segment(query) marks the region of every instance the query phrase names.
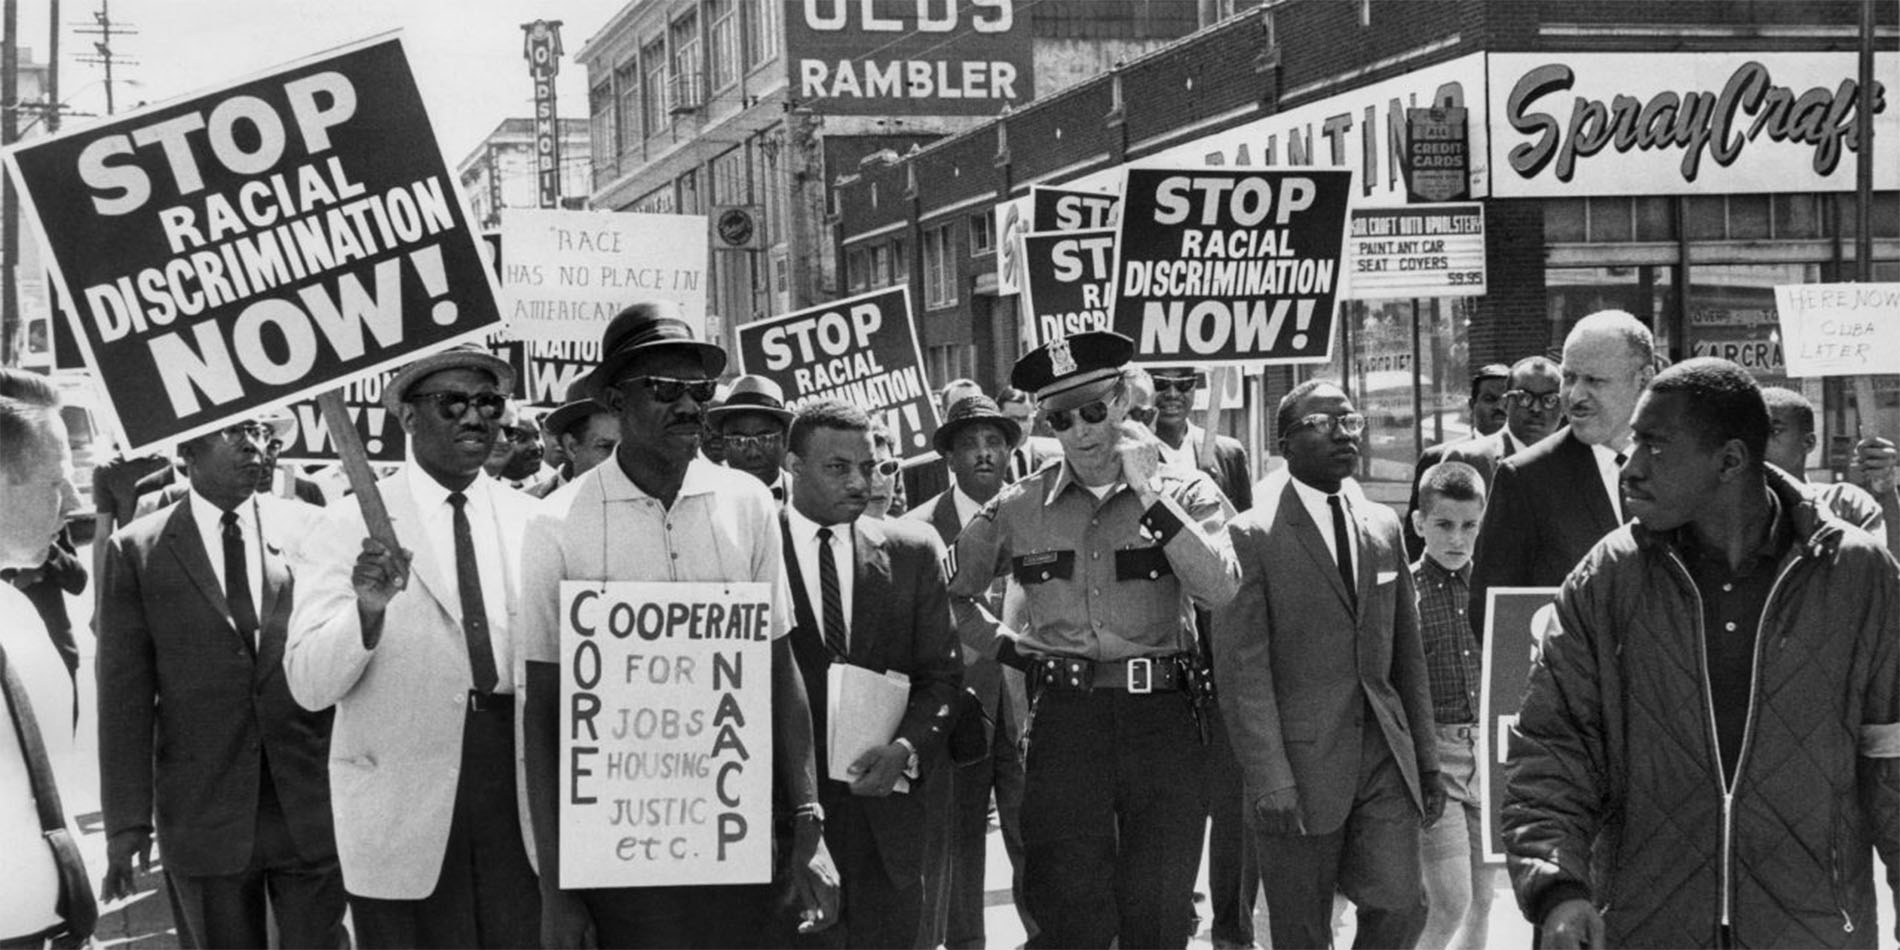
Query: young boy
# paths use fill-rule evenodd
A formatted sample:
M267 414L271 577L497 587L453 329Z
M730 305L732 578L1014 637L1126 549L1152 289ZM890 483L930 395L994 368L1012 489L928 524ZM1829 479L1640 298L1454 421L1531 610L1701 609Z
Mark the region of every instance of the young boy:
M1485 506L1486 485L1473 467L1461 462L1441 462L1422 474L1412 526L1424 540L1424 555L1412 565L1436 724L1439 777L1448 798L1443 816L1424 831L1421 852L1428 907L1427 925L1417 946L1483 950L1493 894L1492 872L1484 865L1476 768L1479 760L1477 723L1481 682L1481 651L1468 623L1470 562Z

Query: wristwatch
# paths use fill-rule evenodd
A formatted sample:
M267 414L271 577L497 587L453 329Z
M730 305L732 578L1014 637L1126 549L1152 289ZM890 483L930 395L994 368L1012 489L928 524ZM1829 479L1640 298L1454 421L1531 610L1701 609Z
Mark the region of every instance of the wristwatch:
M919 776L920 763L919 754L915 747L907 738L899 737L894 740L896 744L901 745L908 753L908 757L904 771L905 776L913 779Z

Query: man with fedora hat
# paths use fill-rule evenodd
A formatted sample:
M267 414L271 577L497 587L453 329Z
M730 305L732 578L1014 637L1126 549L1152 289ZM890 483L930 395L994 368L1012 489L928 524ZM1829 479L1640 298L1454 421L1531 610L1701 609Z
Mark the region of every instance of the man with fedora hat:
M759 375L742 375L735 380L724 404L705 411L709 426L722 435L725 464L729 467L749 473L767 485L774 499L782 503L790 497L783 464L787 448L786 434L795 415L785 408L783 392L778 383Z
M1013 870L1012 890L1027 933L1034 934L1022 895L1022 851L1019 816L1023 787L1022 763L1017 746L1027 705L1021 672L1004 669L991 655L965 652L964 684L979 698L982 713L993 726L987 758L957 768L951 816L947 823L950 868L947 877L947 911L943 944L950 948L981 946L984 939L986 844L990 798L993 789L1005 845ZM948 549L964 528L1003 487L1013 449L1022 438L1020 424L981 393L962 397L951 406L934 436L934 447L946 461L954 480L952 486L918 506L907 516L932 525ZM1000 615L1001 581L992 590L991 612Z
M1135 352L1132 339L1100 330L1053 341L1018 360L1011 384L1037 393L1041 414L1064 447L1065 459L1003 489L960 531L950 591L963 645L1028 672L1030 705L1022 813L1026 901L1046 946L1185 946L1206 808L1205 668L1198 658L1194 606L1219 607L1234 595L1241 577L1226 535L1226 502L1205 474L1161 465L1158 443L1146 429L1126 422L1130 401L1123 370ZM1022 590L1023 607L999 620L987 602L993 579L1007 573Z
M790 817L790 846L778 853L808 930L830 926L838 917L838 880L823 839L824 809L819 805L809 704L788 637L792 615L774 501L758 478L712 464L698 455L703 401L711 398L727 357L719 346L696 340L685 322L662 316L652 304L637 304L616 315L603 336L602 359L586 383L618 420L620 441L613 455L549 498L528 524L523 557L523 614L515 638L527 685L522 721L528 805L541 869L545 922L538 945L549 947L712 947L769 945L775 901L771 884L562 890L553 870L559 867L560 584L569 579L659 582L753 581L771 583L773 760L777 787Z
M292 695L307 709L336 708L330 762L337 848L360 944L365 947L522 947L538 941L539 895L518 812L513 645L522 533L535 501L483 476L514 375L508 363L475 346L458 346L424 357L396 372L382 397L409 435L411 465L377 483L402 548L394 551L368 536L358 505L335 506L307 552L312 571L295 604L284 664Z
M529 489L529 494L542 499L612 456L619 440L618 418L593 398L583 383L578 381L567 389L568 401L548 413L542 420L543 429L554 436L565 461L555 473Z

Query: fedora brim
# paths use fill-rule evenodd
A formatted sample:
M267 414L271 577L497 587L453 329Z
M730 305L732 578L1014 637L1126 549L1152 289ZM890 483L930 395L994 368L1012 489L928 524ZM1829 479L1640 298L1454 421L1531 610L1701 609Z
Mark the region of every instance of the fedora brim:
M789 410L753 404L740 404L738 405L726 405L706 410L705 417L708 425L716 429L727 419L740 414L753 413L769 416L777 420L788 428L796 417L795 413Z
M613 385L617 376L636 357L643 354L671 349L686 353L698 359L708 378L717 378L727 366L727 355L723 348L705 341L673 339L640 344L620 349L604 357L602 361L584 380L594 393L601 393Z
M948 456L957 433L970 426L980 424L995 425L1003 431L1012 450L1021 441L1022 433L1021 426L1012 418L1004 414L986 415L970 416L941 424L933 436L933 446L939 455Z
M497 388L506 395L513 392L515 375L513 367L507 361L486 352L463 349L450 349L426 356L405 366L396 373L384 387L382 398L385 408L393 413L398 412L408 391L417 383L435 373L452 369L472 369L489 373L495 378Z

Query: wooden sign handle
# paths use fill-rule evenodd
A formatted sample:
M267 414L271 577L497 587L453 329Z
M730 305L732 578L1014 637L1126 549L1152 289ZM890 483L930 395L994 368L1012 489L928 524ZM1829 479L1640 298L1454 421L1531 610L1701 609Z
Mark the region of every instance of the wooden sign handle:
M1202 426L1204 433L1202 441L1198 448L1197 467L1204 469L1212 468L1216 460L1216 444L1222 402L1229 374L1238 371L1234 366L1217 366L1208 374L1209 382L1208 403Z
M378 488L376 476L372 470L359 432L349 413L342 388L319 393L316 400L364 518L369 534L392 552L401 548Z

